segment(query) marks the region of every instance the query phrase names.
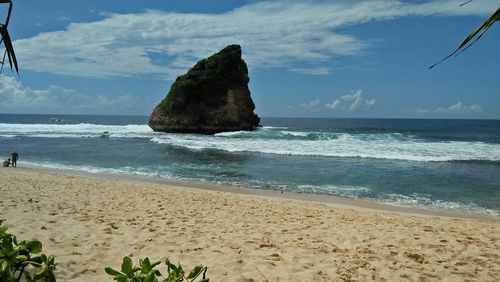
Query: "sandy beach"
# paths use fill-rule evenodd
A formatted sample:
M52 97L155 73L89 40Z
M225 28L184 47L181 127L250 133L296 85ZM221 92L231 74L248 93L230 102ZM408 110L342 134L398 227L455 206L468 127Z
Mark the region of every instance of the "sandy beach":
M58 264L56 274L58 281L113 281L104 271L105 266L119 267L123 256L130 255L135 260L147 256L155 261L166 257L175 262L181 262L186 269L200 263L208 266L208 275L211 281L484 281L500 281L500 224L497 220L461 219L428 215L408 214L300 200L227 192L189 187L113 177L88 176L56 171L46 171L19 167L0 169L0 218L6 219L11 231L21 239L37 239L43 242L44 252L55 256Z

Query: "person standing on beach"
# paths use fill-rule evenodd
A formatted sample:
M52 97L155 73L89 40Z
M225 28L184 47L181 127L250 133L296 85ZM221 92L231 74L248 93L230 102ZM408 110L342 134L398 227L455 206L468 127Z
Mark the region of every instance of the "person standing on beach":
M17 165L18 154L16 150L13 150L11 154L11 163L13 167L16 167Z

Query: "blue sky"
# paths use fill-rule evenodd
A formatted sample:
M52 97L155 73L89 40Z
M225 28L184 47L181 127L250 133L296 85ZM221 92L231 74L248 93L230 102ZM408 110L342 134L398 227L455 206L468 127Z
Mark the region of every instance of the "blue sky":
M5 68L0 76L0 113L97 114L149 115L156 104L164 98L176 76L183 74L197 61L233 43L241 44L250 73L250 89L259 115L263 117L368 117L421 118L500 118L500 44L500 24L495 24L477 44L459 56L450 59L430 71L428 67L455 49L464 37L500 6L500 0L475 0L461 7L463 0L417 1L376 0L328 1L306 0L302 1L158 0L139 1L121 0L36 0L15 0L9 28L20 66L20 78Z

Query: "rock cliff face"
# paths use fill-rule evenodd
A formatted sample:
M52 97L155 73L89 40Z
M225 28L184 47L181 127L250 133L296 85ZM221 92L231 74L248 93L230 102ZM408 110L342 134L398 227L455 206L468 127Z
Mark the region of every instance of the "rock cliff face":
M155 131L212 134L219 132L245 130L253 130L259 125L260 119L254 112L255 106L250 96L248 71L246 64L241 57L241 47L237 45L230 45L210 57L200 61L184 75L177 77L166 97L156 107L150 117L149 126Z

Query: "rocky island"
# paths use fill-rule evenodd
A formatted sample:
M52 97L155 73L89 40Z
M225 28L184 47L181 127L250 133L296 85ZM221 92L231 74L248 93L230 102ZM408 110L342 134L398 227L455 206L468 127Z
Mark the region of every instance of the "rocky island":
M249 79L247 65L241 57L242 52L240 45L230 45L219 52L205 59L201 60L184 75L177 77L166 97L156 107L150 117L149 125L154 131L209 134L221 132L245 130L253 130L259 126L260 119L254 112L255 106L251 98L248 86Z

